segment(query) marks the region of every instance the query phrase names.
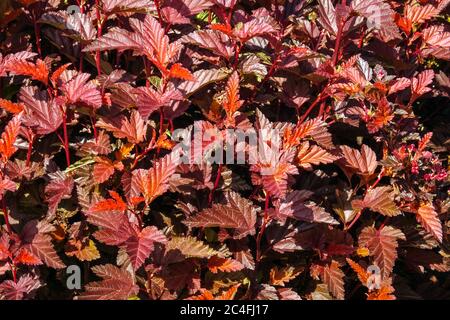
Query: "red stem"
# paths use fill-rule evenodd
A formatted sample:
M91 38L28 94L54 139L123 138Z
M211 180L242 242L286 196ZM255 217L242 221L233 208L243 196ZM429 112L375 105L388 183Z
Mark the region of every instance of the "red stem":
M319 113L319 117L322 117L325 111L325 101L323 101L320 106Z
M97 27L98 27L97 32L97 39L101 37L102 35L103 25L103 21L101 21L101 16L99 0L95 0L96 9ZM96 54L95 58L97 71L98 75L101 75L101 60L100 51L97 51Z
M37 22L37 20L33 12L33 20L35 36L35 42L37 49L37 51L40 57L42 57L42 53L40 39L40 26Z
M240 46L239 42L236 42L235 47L235 53L233 66L233 70L236 70L238 65L239 60L239 56L241 48L241 44Z
M71 165L70 158L69 144L67 128L67 114L65 110L63 113L63 125L64 143L65 154L66 158L67 166L68 167Z
M159 23L162 25L163 20L162 18L160 6L160 2L159 0L155 0L155 4L157 11Z
M253 92L249 100L249 103L252 103L258 92L263 86L267 81L273 74L276 70L277 65L278 63L279 55L278 52L274 58L274 60L269 69L269 70L263 79L260 84L253 89Z
M92 113L91 117L90 115L91 124L93 128L93 132L95 140L96 142L98 138L98 133L96 127L96 117L95 110L93 110Z
M13 261L12 263L11 261L10 266L12 271L13 279L14 283L17 283L17 273L16 266Z
M80 55L79 70L80 73L82 73L84 68L83 69L84 54L82 50L82 45L79 46L81 46Z
M383 222L380 226L378 230L382 230L387 223L389 222L390 218L391 217L385 217L385 218Z
M341 40L344 26L346 21L345 20L343 21L339 21L338 32L336 36L336 40L335 44L334 51L332 59L332 65L335 66L336 66L338 59L339 55L340 47Z
M317 96L316 100L313 102L307 110L298 121L298 125L302 124L307 117L317 104L321 102L322 100L327 98L328 96L327 94L323 95L320 92L319 96Z
M164 116L164 112L162 108L160 108L160 117L159 132L160 137L163 133Z
M10 226L8 211L7 209L5 196L3 196L2 199L2 207L4 214L4 218L7 229L9 234L12 234L13 232L11 225Z
M32 150L34 138L32 138L30 142L29 140L29 144L27 152L26 163L26 167L29 167L31 160Z
M378 175L377 179L373 184L366 188L366 191L364 192L364 196L363 198L367 195L368 191L374 188L380 181L384 175L384 168L383 168ZM346 231L348 231L356 222L361 216L364 209L363 207L357 214L350 224L350 225L345 228ZM385 222L383 223L386 223L386 219Z
M269 194L267 192L265 200L264 216L263 221L256 240L256 263L260 263L259 262L261 258L261 241L267 225L269 221L268 211L270 198Z
M366 27L364 24L361 31L361 35L359 41L358 48L361 49L363 45L364 41L364 39Z
M222 168L223 165L220 163L218 167L217 173L215 181L213 188L210 193L209 196L209 204L211 205L213 198L214 193L215 191L218 187L220 180Z

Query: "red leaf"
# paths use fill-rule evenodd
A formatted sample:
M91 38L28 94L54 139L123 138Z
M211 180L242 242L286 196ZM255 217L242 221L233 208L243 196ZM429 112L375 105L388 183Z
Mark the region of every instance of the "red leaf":
M153 167L145 171L144 175L140 175L140 179L137 183L139 191L144 197L147 204L150 204L153 200L167 191L169 187L169 180L173 174L174 174L179 162L179 158L177 159L177 152L173 152L156 161L153 165Z
M113 174L115 170L115 166L113 162L107 158L98 157L96 158L96 162L94 165L93 172L93 176L95 183L99 184L104 182L108 180Z
M102 96L100 92L92 82L88 82L91 74L84 73L80 73L68 82L62 86L62 90L64 93L68 104L74 104L81 103L92 107L97 108L101 107L102 103Z
M1 162L6 163L9 159L17 150L17 149L14 145L15 142L19 133L20 128L21 124L21 116L15 116L7 125L1 135L0 142L0 151L1 159L0 157Z
M110 13L117 13L132 12L137 11L140 9L146 9L150 11L155 11L155 4L153 0L103 0L103 11Z
M352 205L355 210L360 210L364 208L369 208L370 210L378 212L386 216L390 216L390 217L399 215L401 213L393 200L394 197L393 192L391 187L387 186L377 187L373 189L369 189L363 200L356 200L352 201Z
M55 213L58 206L62 199L70 198L74 184L73 177L67 176L62 172L57 172L50 175L51 181L45 188L46 201L48 202L49 206L49 214L52 215Z
M344 283L343 279L345 275L339 267L339 264L333 260L330 264L325 266L315 265L311 266L311 272L314 278L315 277L319 276L323 283L327 285L328 289L334 297L342 301L345 297Z
M370 226L364 228L359 235L359 246L368 248L370 252L370 255L374 257L374 262L381 268L382 278L387 278L391 273L397 258L398 239L405 240L405 235L400 230L390 226L386 226L379 230L378 230Z
M360 152L357 150L344 145L340 147L345 161L345 166L351 170L363 176L369 176L373 174L378 165L375 152L371 148L366 145L363 145Z
M420 23L422 23L438 15L440 11L440 10L436 8L432 5L428 4L424 6L406 4L404 10L404 14L405 18L413 24Z
M155 90L150 87L139 87L134 91L137 95L137 106L140 114L145 120L154 112L160 109L160 107L166 106L170 105L173 101L178 101L183 99L181 92L175 89L171 89L167 90L163 93ZM196 83L190 81L184 83Z
M289 217L290 218L296 219L301 221L332 224L338 224L338 222L328 213L322 208L318 206L311 202L306 202L305 192L301 190L296 190L287 194L285 200L284 198L279 205L278 212L281 218L285 219Z
M329 153L325 150L315 145L310 146L309 141L305 141L299 148L296 158L297 164L301 167L307 170L312 170L312 165L327 164L331 163L340 158Z
M131 236L129 239L125 241L126 250L130 258L132 266L136 271L143 264L145 260L151 253L154 249L154 242L165 243L167 240L163 233L155 227L151 226L152 227L146 227L140 231L136 231L135 235Z
M26 249L30 251L33 255L37 257L45 264L49 267L57 269L65 268L65 265L57 254L55 250L51 241L51 236L46 234L40 233L36 233L33 237L30 243L25 246Z
M51 133L57 130L63 122L62 112L55 102L49 98L47 92L43 91L37 91L37 87L22 87L20 94L20 99L24 104L27 115L24 119L24 123L27 125L35 128L37 134L42 134L42 135Z
M123 300L137 294L140 288L136 285L132 275L128 271L119 268L111 264L104 265L100 265L92 267L93 272L104 280L88 283L85 287L85 291L80 296L76 297L81 300Z
M130 25L134 32L130 32L119 28L113 28L106 34L93 42L84 49L84 51L96 51L117 49L122 51L130 49L135 51L139 55L144 55L163 73L165 73L167 65L174 59L180 48L178 43L169 44L169 39L164 30L156 19L152 15L147 14L143 22L135 18L130 19Z
M225 272L233 272L242 270L244 267L239 261L231 259L219 257L217 256L212 256L208 261L208 268L212 273Z
M239 239L249 235L255 234L256 214L257 210L250 201L240 196L234 192L230 192L225 195L226 199L226 204L215 204L210 208L205 209L197 215L190 217L183 222L190 227L213 227L230 228L235 229L233 233L234 238Z
M390 86L388 94L390 95L391 94L396 93L405 89L409 87L411 83L411 80L407 78L401 77L403 78L398 78L391 83Z
M428 86L433 82L434 76L434 71L432 70L426 70L422 72L417 75L419 76L413 78L412 81L411 85L411 89L413 96L413 100L418 97L432 90Z
M110 119L111 118L102 118L98 121L96 125L101 128L111 131L116 138L126 138L130 142L136 144L144 141L147 131L147 124L142 118L140 114L134 109L129 117L121 116Z
M396 24L394 20L395 12L392 8L390 4L383 0L359 0L351 2L352 9L359 14L367 19L367 24L377 30L380 30L380 35L384 40L388 41L397 38L401 38L399 31Z
M271 34L276 32L276 23L272 16L268 15L266 16L258 16L254 18L249 21L245 22L241 25L236 26L233 31L234 35L240 39L243 43L255 37L260 36Z
M163 2L161 10L161 14L163 18L167 23L174 24L190 24L190 16L194 15L207 9L214 5L213 1L207 0L167 0Z
M7 300L21 300L27 295L41 286L41 284L39 280L35 278L28 274L25 274L18 279L17 283L11 280L6 280L0 284L0 300L6 299Z
M16 189L16 185L14 181L10 180L11 179L7 176L2 176L4 177L0 177L0 201L2 198L6 191L15 191Z
M444 26L438 26L434 25L427 28L422 31L422 37L425 43L426 43L430 46L436 46L440 47L449 48L450 46L450 32L446 31L445 30Z
M432 234L439 242L442 242L443 236L442 225L437 212L435 210L433 204L427 204L419 207L416 217L418 222L423 226L425 230Z
M227 59L233 56L233 48L230 37L225 34L221 32L214 30L197 30L187 35L182 38L183 43L191 44L210 51ZM217 24L213 24L210 28L217 28Z

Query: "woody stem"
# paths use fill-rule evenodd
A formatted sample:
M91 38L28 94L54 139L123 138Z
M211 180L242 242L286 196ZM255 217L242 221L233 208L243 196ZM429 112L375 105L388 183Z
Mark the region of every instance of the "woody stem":
M9 221L9 217L7 208L6 204L6 200L4 196L2 198L2 207L4 214L4 218L7 229L9 234L13 233L13 231Z
M209 198L209 204L213 203L212 202L214 193L218 186L220 181L221 174L222 168L222 164L220 163L218 167L217 174L213 188L210 193Z
M263 221L256 240L256 264L257 262L258 264L261 259L261 241L267 225L269 221L269 217L268 213L270 198L269 194L267 192L265 200L264 215Z

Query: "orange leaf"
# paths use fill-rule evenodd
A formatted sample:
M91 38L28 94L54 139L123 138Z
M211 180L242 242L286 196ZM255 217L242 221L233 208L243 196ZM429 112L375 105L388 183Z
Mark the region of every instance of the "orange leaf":
M145 171L144 175L136 175L137 183L139 190L143 195L145 199L147 204L151 203L153 200L167 191L169 187L169 180L175 172L178 165L175 158L173 154L168 154L154 163L153 167Z
M394 117L392 110L389 104L389 103L385 97L384 97L380 100L379 100L377 108L374 115L370 118L368 124L367 122L367 127L370 133L374 133L378 131L390 122Z
M27 61L15 59L8 64L7 69L15 74L20 75L31 76L32 79L40 81L47 85L48 83L48 77L49 71L46 65L42 60L38 59L36 64Z
M288 266L288 267L281 268L275 267L270 270L270 284L275 285L281 286L285 286L286 283L296 278L303 270L303 268L296 268L292 266Z
M216 298L215 300L233 300L236 293L240 285L241 284L236 284Z
M158 139L156 143L156 147L168 150L171 150L176 144L175 142L169 139L168 138L166 134L162 134Z
M0 141L0 160L5 164L11 156L15 153L17 149L14 144L19 133L21 121L20 122L20 117L16 116L9 122L1 136Z
M233 272L238 271L243 269L244 267L239 261L232 259L222 258L217 256L212 256L209 260L208 262L208 266L209 270L213 273L218 273L219 271L224 272Z
M23 104L19 103L14 103L8 100L2 99L0 99L0 108L2 108L11 113L12 113L16 114L21 112L22 111L24 107Z
M175 64L173 64L169 72L169 77L173 78L177 78L189 81L194 81L195 79L189 70L188 70L180 65L182 64L177 63Z
M42 261L37 257L27 250L23 248L19 251L19 252L14 259L14 263L17 264L36 265L42 264Z
M234 114L242 105L243 101L239 100L239 76L237 72L234 72L230 77L227 83L226 88L226 99L224 103L224 108L226 112L229 119L231 119Z
M396 290L390 285L384 285L386 286L382 286L379 290L376 290L372 292L367 295L367 300L396 300L396 298L392 293Z
M187 300L215 300L214 296L213 295L210 291L205 289L201 289L201 294L189 297Z
M58 80L62 74L71 64L72 63L68 63L61 66L56 70L53 73L51 77L51 81L54 86L56 86Z
M369 273L360 265L356 262L352 260L349 258L346 259L347 262L356 274L357 274L358 278L363 285L366 285L369 277Z
M67 243L65 251L66 255L70 257L75 256L81 261L92 261L100 258L100 254L93 240L88 240L84 242L74 239L72 239Z
M416 217L418 222L423 226L425 230L432 234L439 242L442 242L443 237L442 226L440 219L432 204L424 204L418 209Z
M230 25L218 24L213 24L209 27L213 30L217 30L222 32L228 35L228 36L232 36L233 32Z
M114 191L109 191L110 195L113 198L100 201L96 203L92 206L90 207L89 212L94 213L92 212L113 211L118 211L123 212L127 209L127 205L126 204L122 199L119 194Z
M403 30L408 36L411 31L412 29L412 21L405 17L402 17L400 14L396 13L395 18L395 22L399 28Z

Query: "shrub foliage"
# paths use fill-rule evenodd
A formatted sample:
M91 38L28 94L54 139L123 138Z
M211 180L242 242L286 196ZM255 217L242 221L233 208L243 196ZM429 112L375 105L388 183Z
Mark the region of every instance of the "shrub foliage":
M446 0L337 0L286 0L282 1L238 0L2 0L0 4L0 203L0 299L10 299L394 299L449 298L448 166L448 113L450 41ZM248 130L258 133L258 147L249 143L242 149L249 152L241 162L224 157L233 151L235 133ZM81 287L69 287L68 266L79 267ZM183 148L198 143L201 151ZM369 266L379 271L374 279Z

